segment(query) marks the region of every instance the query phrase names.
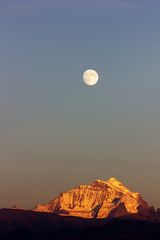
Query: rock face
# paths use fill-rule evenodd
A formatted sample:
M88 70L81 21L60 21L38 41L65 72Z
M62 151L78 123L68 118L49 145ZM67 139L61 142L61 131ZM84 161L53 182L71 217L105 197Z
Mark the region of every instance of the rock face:
M89 185L79 185L78 187L71 190L67 192L62 193L58 196L52 200L46 205L37 205L33 211L56 213L62 215L76 216L84 218L100 218L115 217L124 216L132 214L138 214L139 209L143 210L143 212L147 212L149 208L148 204L144 201L139 193L131 191L115 178L111 178L107 181L97 180Z

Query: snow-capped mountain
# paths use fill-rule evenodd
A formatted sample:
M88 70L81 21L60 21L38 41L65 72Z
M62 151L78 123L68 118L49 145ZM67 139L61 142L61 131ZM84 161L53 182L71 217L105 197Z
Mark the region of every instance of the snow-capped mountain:
M72 189L67 192L62 193L58 196L45 205L37 205L33 211L42 212L56 213L60 215L75 216L86 218L98 218L115 217L124 216L132 214L138 214L140 212L147 215L151 211L146 201L144 201L139 193L131 191L119 181L115 178L111 178L107 181L99 180L95 180L92 184L88 185L80 185L77 187Z

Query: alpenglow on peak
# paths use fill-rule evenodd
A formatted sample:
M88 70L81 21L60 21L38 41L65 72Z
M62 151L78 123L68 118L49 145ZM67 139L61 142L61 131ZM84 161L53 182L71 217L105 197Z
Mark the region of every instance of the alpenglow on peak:
M54 198L48 204L44 205L37 205L34 210L35 211L55 213L60 214L58 215L75 216L85 218L103 218L112 217L113 215L120 216L131 214L135 214L138 213L139 209L143 210L145 213L149 208L148 204L144 201L139 193L130 191L127 187L118 180L113 177L105 181L103 180L97 180L90 184L86 185L81 185L66 192L62 193L58 196Z

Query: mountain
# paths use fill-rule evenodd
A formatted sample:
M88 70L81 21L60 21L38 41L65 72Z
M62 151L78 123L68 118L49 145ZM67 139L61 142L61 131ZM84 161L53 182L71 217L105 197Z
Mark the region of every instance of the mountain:
M11 209L20 210L25 210L23 208L17 205L13 205L11 208Z
M130 191L128 188L115 178L110 178L108 181L98 180L95 181L89 185L80 185L77 187L72 189L67 192L62 193L58 196L45 205L37 205L33 210L37 212L42 212L55 213L59 215L68 216L74 216L84 218L111 218L127 216L133 215L137 217L143 216L144 218L150 216L154 210L150 208L146 201L145 202L139 193Z

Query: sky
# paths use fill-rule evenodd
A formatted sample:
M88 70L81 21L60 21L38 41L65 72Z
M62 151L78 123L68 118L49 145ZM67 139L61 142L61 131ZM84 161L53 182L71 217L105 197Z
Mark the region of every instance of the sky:
M67 191L80 184L88 184L97 179L105 180L115 176L133 191L140 192L145 200L156 207L160 207L160 193L159 189L160 179L160 70L160 0L150 0L38 0L0 0L0 142L0 207L10 207L16 204L29 209L40 203L46 203L61 192ZM99 80L97 85L88 88L82 81L83 72L89 68L95 69L99 75Z

